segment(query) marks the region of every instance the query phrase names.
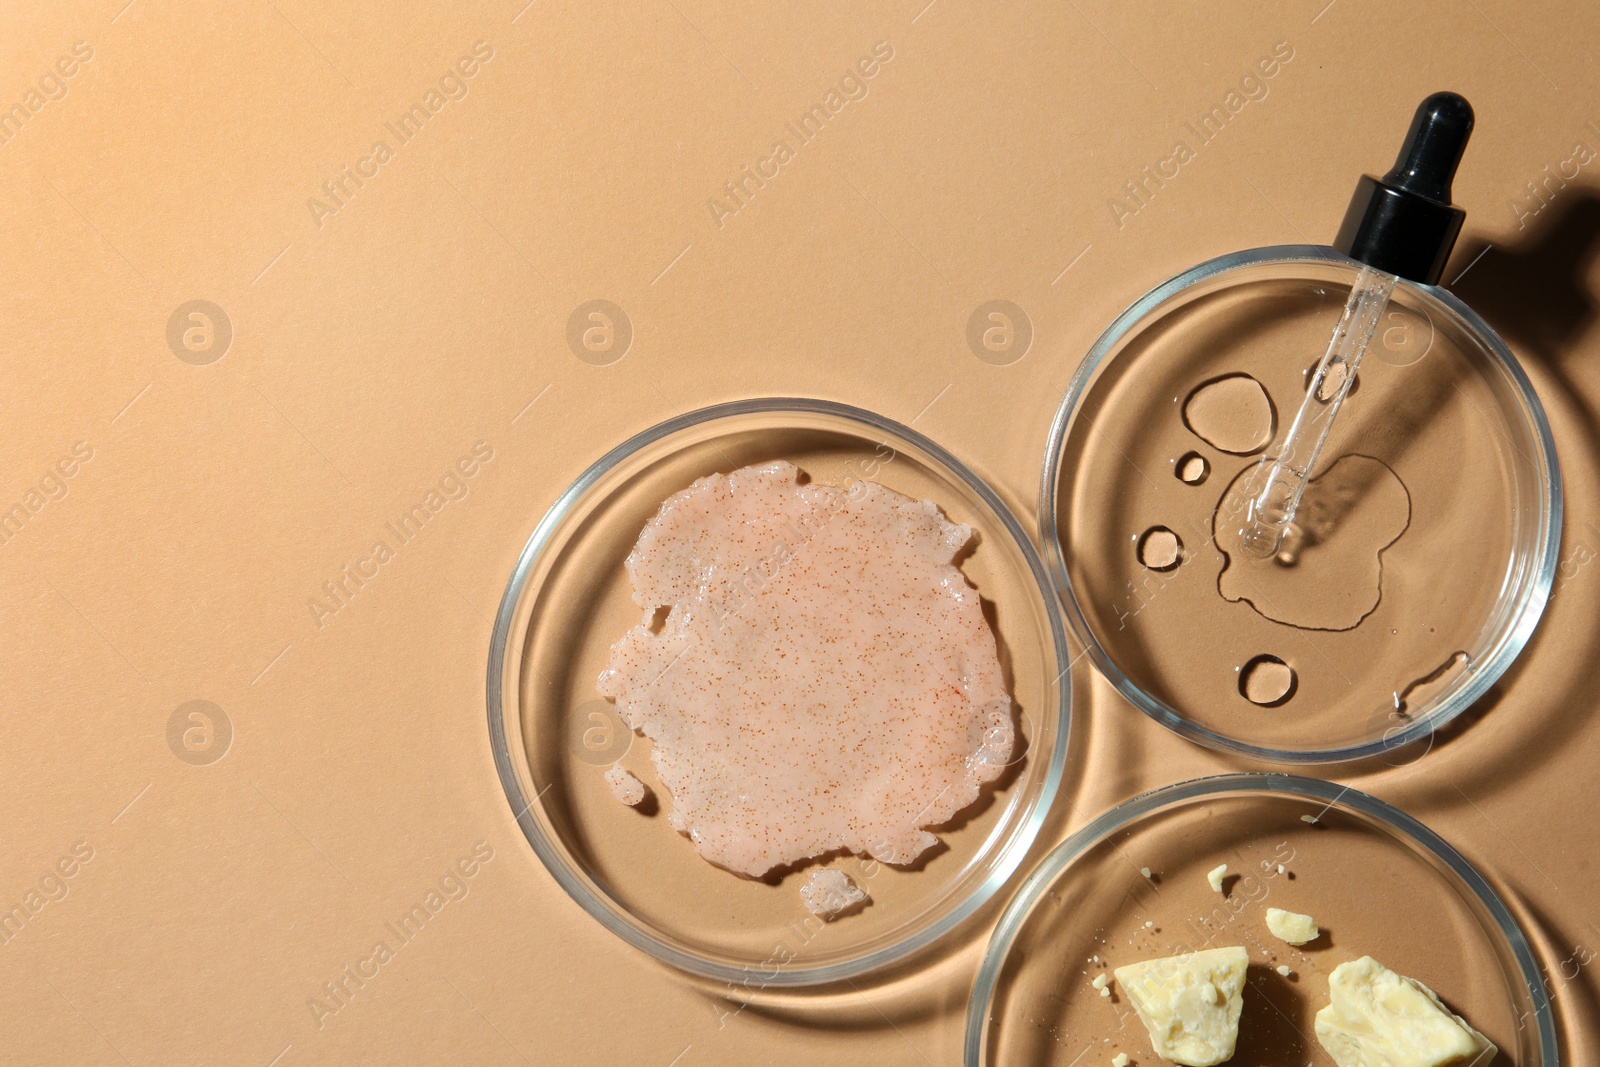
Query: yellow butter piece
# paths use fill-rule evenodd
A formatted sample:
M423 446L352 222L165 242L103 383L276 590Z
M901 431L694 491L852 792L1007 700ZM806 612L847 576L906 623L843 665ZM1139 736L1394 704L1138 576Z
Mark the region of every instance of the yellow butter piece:
M1244 947L1227 947L1156 959L1115 969L1114 976L1149 1033L1154 1051L1164 1060L1190 1067L1213 1067L1233 1057L1238 1032L1248 957Z
M1463 1019L1452 1013L1426 985L1391 971L1369 956L1337 966L1329 978L1331 1003L1319 1011L1314 1022L1318 1041L1340 1067L1486 1067L1496 1056L1497 1048Z
M1299 946L1316 939L1321 934L1318 925L1311 916L1292 912L1276 908L1267 908L1266 923L1272 934L1289 944Z

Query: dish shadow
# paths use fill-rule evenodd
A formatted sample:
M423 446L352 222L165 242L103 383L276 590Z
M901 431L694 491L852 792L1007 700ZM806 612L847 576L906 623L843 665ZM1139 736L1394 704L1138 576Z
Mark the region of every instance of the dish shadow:
M858 1032L896 1031L938 1018L963 1015L989 923L979 919L958 939L960 943L931 949L860 979L803 988L766 987L758 980L748 984L720 983L665 969L676 977L687 981L712 1012L724 1019L747 1015L801 1031Z
M1493 887L1525 936L1539 972L1536 980L1543 988L1550 1004L1561 1062L1589 1062L1597 1045L1595 1035L1600 1033L1600 952L1600 941L1593 936L1592 924L1589 932L1576 935L1559 925L1518 890L1501 879L1492 879ZM1500 1052L1490 1067L1510 1067L1514 1062L1503 1039ZM1526 1012L1517 1021L1517 1034L1522 1034L1535 1024ZM1489 1034L1490 1038L1508 1038L1509 1034Z
M1591 954L1600 948L1593 936L1576 938L1559 930L1556 923L1527 901L1519 899L1522 923L1535 927L1530 936L1545 972L1545 979L1556 1022L1557 1037L1564 1057L1578 1062L1583 1058L1573 1047L1575 1035L1600 1033L1600 956Z

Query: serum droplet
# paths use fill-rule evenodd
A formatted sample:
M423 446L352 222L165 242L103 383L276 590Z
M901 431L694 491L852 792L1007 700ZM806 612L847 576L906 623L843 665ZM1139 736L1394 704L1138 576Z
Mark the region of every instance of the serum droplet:
M1276 707L1285 703L1293 696L1297 686L1297 675L1291 667L1278 657L1264 654L1256 656L1246 663L1240 672L1239 691L1246 699L1259 706Z
M1203 383L1194 389L1184 402L1182 414L1185 425L1199 438L1221 451L1237 455L1252 455L1265 449L1273 437L1276 415L1272 402L1263 386L1254 378L1246 374L1229 374Z
M1338 393L1349 373L1349 366L1342 358L1335 358L1330 364L1321 382L1317 383L1316 399L1323 404L1330 403ZM1318 364L1314 363L1306 369L1304 389L1309 391L1315 382L1315 376ZM1352 382L1347 398L1359 391L1362 382L1358 373Z
M1201 485L1210 474L1210 465L1206 459L1198 453L1191 451L1178 459L1175 464L1175 474L1180 480L1189 485Z
M1137 547L1138 558L1143 565L1150 569L1158 571L1168 571L1176 568L1182 559L1182 543L1179 537L1167 527L1157 525L1150 528L1139 539Z

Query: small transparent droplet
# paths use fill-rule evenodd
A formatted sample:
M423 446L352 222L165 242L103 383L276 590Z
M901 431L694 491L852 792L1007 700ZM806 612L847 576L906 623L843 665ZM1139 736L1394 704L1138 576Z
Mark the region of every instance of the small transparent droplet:
M1210 466L1207 460L1198 453L1191 451L1178 459L1175 464L1175 474L1183 482L1190 485L1198 485L1203 483L1210 474Z
M1294 566L1298 561L1307 539L1304 529L1292 521L1284 530L1280 539L1275 558L1281 566Z
M1246 699L1259 706L1274 707L1284 704L1293 696L1297 687L1297 676L1294 670L1279 657L1263 654L1255 657L1246 663L1240 672L1239 691Z
M1349 374L1349 367L1343 360L1336 357L1330 364L1320 384L1315 383L1317 364L1313 363L1305 372L1305 388L1309 390L1313 384L1317 384L1316 399L1323 404L1330 403L1338 393ZM1349 395L1353 396L1360 388L1361 382L1358 374L1350 386Z
M1158 571L1166 571L1174 569L1182 561L1182 543L1178 536L1168 528L1160 525L1149 528L1139 539L1137 545L1138 560L1147 568Z

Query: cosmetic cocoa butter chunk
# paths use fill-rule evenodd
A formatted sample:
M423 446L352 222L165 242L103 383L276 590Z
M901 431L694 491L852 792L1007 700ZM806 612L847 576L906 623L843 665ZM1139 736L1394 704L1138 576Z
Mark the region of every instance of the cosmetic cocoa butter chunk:
M1450 1011L1426 985L1396 973L1369 956L1337 966L1329 978L1331 1002L1314 1017L1317 1040L1340 1067L1485 1067L1497 1056L1497 1048L1463 1019Z
M1164 1060L1189 1067L1215 1067L1234 1055L1242 1009L1242 996L1248 964L1247 949L1237 946L1201 951L1124 966L1113 971L1117 983L1147 1029L1155 1053Z
M1266 914L1266 923L1270 932L1276 937L1288 944L1298 946L1306 944L1318 938L1320 934L1319 926L1311 916L1269 907Z
M1229 870L1228 864L1220 864L1208 872L1206 877L1210 888L1217 893L1223 893L1223 881Z

